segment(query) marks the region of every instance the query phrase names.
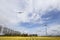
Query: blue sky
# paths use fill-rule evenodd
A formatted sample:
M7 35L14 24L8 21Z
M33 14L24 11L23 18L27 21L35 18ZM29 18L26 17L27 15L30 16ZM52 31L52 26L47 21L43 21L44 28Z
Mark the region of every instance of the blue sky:
M0 25L4 25L4 27L7 27L17 31L16 30L22 32L22 33L29 33L30 35L31 33L37 33L38 35L46 35L46 26L45 25L47 25L47 28L48 28L47 30L48 30L48 34L51 35L53 34L53 35L57 35L57 34L60 35L60 33L58 33L58 32L60 32L60 29L59 29L60 28L60 0L0 0ZM53 30L56 30L56 31L53 31ZM21 13L20 13L21 12ZM56 32L57 32L57 33Z

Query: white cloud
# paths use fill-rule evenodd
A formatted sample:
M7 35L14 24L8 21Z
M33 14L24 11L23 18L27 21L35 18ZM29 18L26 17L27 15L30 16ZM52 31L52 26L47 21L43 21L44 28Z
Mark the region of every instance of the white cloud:
M21 18L20 20L24 21L25 22L29 21L29 22L35 23L35 22L38 23L36 22L38 19L40 19L39 23L44 23L43 19L41 17L42 15L46 14L47 11L50 11L54 9L58 9L59 10L60 9L60 5L59 4L60 4L60 0L29 0L29 1L24 1L27 2L28 5L26 5L27 7L24 10L22 14L18 14L19 17ZM32 13L32 16L31 17L28 17L28 15L29 13ZM24 15L22 16L22 15ZM25 21L25 20L27 20ZM29 2L29 3L28 3ZM23 3L22 3L23 4ZM39 15L40 14L40 15ZM21 17L22 17L22 18ZM32 20L32 21L31 20Z
M30 19L32 19L34 22L40 18L41 21L42 21L42 18L41 17L43 13L45 13L47 10L52 10L52 9L57 8L60 6L59 3L60 3L60 1L59 0L34 0L34 1L30 0L28 1L28 0L26 0L24 1L24 0L10 0L9 2L8 0L3 1L3 0L0 0L1 3L0 3L1 6L0 6L1 13L0 13L1 15L4 15L9 18L9 20L11 20L11 23L14 20L17 20L13 22L15 22L18 21L19 22L19 21L24 21L25 22L26 21L27 22L27 21L30 21L31 22ZM22 3L22 5L20 5L21 3L19 4L19 1L25 2L26 3L26 8L24 7L26 9L22 10L24 8L20 9L22 7L22 5L24 5L24 3ZM32 17L29 18L28 15L29 13L32 13ZM18 11L23 11L23 13L21 14L18 13ZM35 8L35 10L33 10L33 7ZM41 14L40 16L39 14ZM33 3L35 3L33 4ZM41 11L39 12L39 11ZM2 5L1 4L2 4ZM34 5L34 6L33 6ZM34 12L33 12L34 11Z
M58 24L53 24L55 23L48 25L47 28L47 35L54 36L60 35L60 25ZM42 26L44 27L39 27L31 28L28 33L32 34L31 33L37 34L36 33L41 36L46 36L46 26Z
M48 35L53 35L51 36L56 35L60 35L60 25L58 24L52 24L54 25L50 25L48 29Z

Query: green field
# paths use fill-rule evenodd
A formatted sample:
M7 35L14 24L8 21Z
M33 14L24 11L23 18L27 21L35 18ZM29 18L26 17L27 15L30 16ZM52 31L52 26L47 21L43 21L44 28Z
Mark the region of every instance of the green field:
M13 37L6 37L8 36L4 37L5 36L1 37L0 36L0 40L60 40L60 37L17 37L19 36Z

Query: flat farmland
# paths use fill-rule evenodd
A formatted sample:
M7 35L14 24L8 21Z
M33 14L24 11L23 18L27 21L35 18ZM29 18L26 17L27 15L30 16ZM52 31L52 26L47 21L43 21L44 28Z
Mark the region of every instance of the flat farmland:
M12 37L8 36L2 36L1 35L0 40L60 40L60 37L20 37L16 36Z

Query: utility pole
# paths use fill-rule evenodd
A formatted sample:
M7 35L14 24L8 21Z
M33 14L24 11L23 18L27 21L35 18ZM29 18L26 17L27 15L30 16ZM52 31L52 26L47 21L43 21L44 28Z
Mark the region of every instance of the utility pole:
M47 37L47 25L45 23L44 27L45 26L46 35Z

